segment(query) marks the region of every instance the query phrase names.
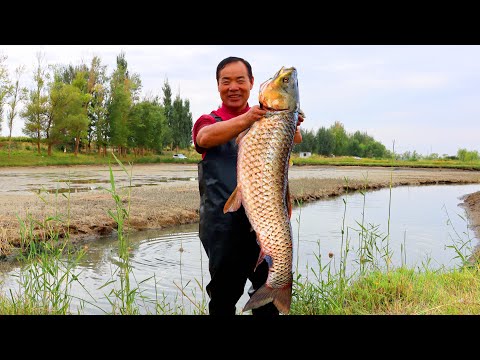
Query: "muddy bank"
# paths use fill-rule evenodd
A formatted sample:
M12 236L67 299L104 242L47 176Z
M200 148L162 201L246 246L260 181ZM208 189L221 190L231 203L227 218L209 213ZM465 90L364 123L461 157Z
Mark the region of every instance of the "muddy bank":
M0 197L0 255L9 254L14 247L20 246L22 235L33 233L45 236L54 231L69 237L73 241L88 241L111 233L116 230L117 224L107 211L117 212L117 204L126 209L130 214L127 225L130 230L158 229L182 224L198 222L198 211L199 197L197 181L164 183L148 186L119 188L120 205L116 203L112 194L105 190L66 194L17 194L13 192L2 193ZM480 172L472 171L432 169L348 167L292 166L289 173L291 194L294 200L308 202L364 189L378 189L390 186L415 185L480 183ZM479 230L480 224L480 192L466 196L464 201L470 217L472 226ZM155 171L155 165L143 165L135 170L139 172ZM190 171L195 170L197 165L187 166Z

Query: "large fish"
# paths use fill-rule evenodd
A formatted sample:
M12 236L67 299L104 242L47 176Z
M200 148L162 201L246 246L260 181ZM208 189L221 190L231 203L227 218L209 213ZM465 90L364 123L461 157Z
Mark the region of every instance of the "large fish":
M243 308L242 312L262 306L272 301L281 313L288 314L290 310L293 278L292 265L292 249L291 206L288 184L288 174L290 155L293 147L297 121L300 110L297 71L294 67L287 68L282 67L274 76L261 84L259 94L260 106L267 110L266 115L237 137L238 148L237 171L237 186L224 206L224 213L236 211L242 204L253 229L256 233L260 251L257 267L265 258L269 266L268 277L265 284L255 292Z

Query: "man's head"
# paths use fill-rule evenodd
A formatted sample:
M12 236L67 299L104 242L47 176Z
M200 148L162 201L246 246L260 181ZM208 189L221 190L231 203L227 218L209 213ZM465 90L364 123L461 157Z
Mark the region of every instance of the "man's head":
M250 91L253 87L254 81L251 65L244 59L236 57L227 57L218 64L216 74L218 89L222 101L227 107L233 111L240 111L244 109L247 104L250 95Z

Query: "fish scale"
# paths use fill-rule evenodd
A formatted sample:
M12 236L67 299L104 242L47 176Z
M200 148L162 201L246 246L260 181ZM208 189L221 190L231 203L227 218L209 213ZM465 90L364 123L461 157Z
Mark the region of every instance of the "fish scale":
M243 134L239 136L237 166L237 187L225 204L224 212L235 211L242 205L253 229L256 233L261 252L257 265L265 258L269 266L268 276L264 285L254 293L242 311L257 308L272 301L281 313L288 313L290 309L293 277L292 266L293 251L289 204L288 181L288 169L299 112L298 87L296 69L292 67L287 69L283 68L260 86L259 102L267 109L266 115L256 122Z
M272 259L266 284L274 288L279 288L292 283L292 237L291 226L285 200L288 175L288 163L295 130L296 122L283 119L281 117L293 117L293 113L280 115L274 114L255 123L244 138L240 149L237 170L244 200L243 204L252 226L258 236L258 241L263 253Z

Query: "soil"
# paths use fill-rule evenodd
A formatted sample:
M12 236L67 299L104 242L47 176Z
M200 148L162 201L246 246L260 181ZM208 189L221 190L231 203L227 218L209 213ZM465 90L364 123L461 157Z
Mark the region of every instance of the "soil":
M125 208L130 215L125 227L133 231L149 229L160 229L177 225L198 222L199 191L197 181L163 182L148 186L122 188L118 190L119 202L116 203L112 194L104 190L96 190L66 194L44 194L5 192L0 197L0 257L8 254L21 245L22 233L24 238L33 233L47 238L49 233L58 231L63 238L68 232L68 238L74 242L82 242L96 239L100 236L110 234L117 230L117 223L108 212L116 216L118 206ZM366 189L378 189L391 186L416 185L480 183L480 172L476 171L447 169L362 167L358 166L292 166L289 171L290 191L295 204L296 200L308 202L343 194L347 190L351 192ZM470 224L480 238L480 191L464 197L464 204L470 218ZM158 165L141 165L141 173L155 172ZM196 170L196 165L184 165L179 165L179 169L191 171ZM82 166L82 171L87 171L89 167Z

